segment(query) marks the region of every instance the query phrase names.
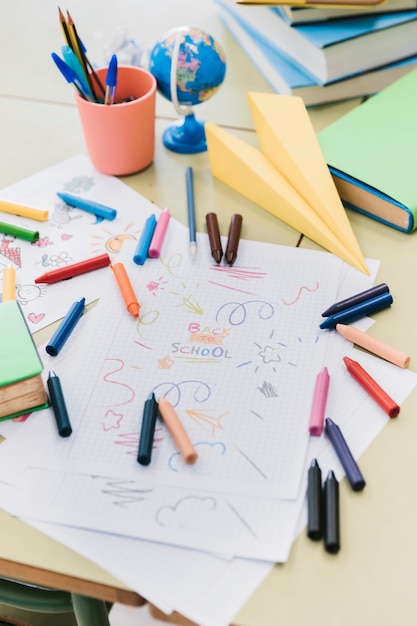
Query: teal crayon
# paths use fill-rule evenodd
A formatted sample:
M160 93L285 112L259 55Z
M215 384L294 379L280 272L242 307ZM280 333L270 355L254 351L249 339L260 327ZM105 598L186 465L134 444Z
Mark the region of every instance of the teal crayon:
M25 240L29 241L32 243L38 241L39 237L39 232L35 231L22 227L2 222L0 222L0 232L4 234L8 235Z

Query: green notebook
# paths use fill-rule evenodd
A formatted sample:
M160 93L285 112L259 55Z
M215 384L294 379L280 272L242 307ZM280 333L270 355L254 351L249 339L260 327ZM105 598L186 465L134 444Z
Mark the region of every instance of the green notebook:
M397 229L409 233L417 228L417 188L416 181L417 135L417 70L414 69L407 74L342 117L319 133L318 140L344 205Z
M36 347L19 305L16 301L0 302L0 419L10 418L44 408L48 407L48 399L42 377L43 366Z

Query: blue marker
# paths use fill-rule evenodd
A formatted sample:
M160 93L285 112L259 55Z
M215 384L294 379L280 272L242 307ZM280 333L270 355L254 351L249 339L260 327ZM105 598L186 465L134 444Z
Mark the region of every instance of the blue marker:
M117 211L116 210L96 202L78 197L71 194L58 192L57 191L57 195L67 204L93 214L98 217L107 219L111 221L115 219L117 215Z
M52 356L57 356L66 341L78 322L85 308L85 298L81 298L80 300L75 302L71 307L46 347L46 352Z
M106 89L105 93L104 104L109 105L114 104L114 99L117 81L117 74L118 68L117 55L113 54L110 61L106 78Z
M157 221L154 213L148 217L146 221L134 255L133 260L136 264L140 265L144 264L147 257L150 244L156 227Z
M388 291L375 297L362 302L356 305L343 310L326 318L320 325L320 329L335 329L338 323L347 324L388 307L393 303L393 297Z
M55 52L51 53L52 58L63 76L67 82L74 85L81 96L89 101L91 99L88 92L84 88L78 79L77 75L65 61L60 58Z

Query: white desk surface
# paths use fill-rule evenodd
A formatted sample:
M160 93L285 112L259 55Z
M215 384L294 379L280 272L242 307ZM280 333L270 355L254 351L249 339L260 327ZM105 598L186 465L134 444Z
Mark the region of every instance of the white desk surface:
M417 440L417 393L413 393L402 406L400 416L386 427L361 458L361 467L368 483L362 494L353 493L344 480L341 484L343 550L336 556L327 555L321 545L308 541L304 534L296 540L288 562L275 568L233 621L236 626L267 626L309 624L313 626L387 626L393 623L409 626L417 624L417 606L414 571L417 560L415 521L417 514L415 444ZM3 0L0 40L2 44L0 99L0 189L70 156L86 151L72 92L48 57L53 50L58 51L63 42L56 4L44 1ZM187 24L201 27L217 37L225 50L228 67L225 83L211 101L195 108L196 117L230 127L249 141L257 141L244 94L248 91L272 91L265 81L221 25L211 0L186 1L104 0L74 1L66 3L88 48L90 59L101 65L104 47L118 25L126 27L130 36L149 47L171 27ZM244 237L295 246L299 234L210 177L207 154L180 155L167 151L160 142L163 130L177 117L171 104L158 96L156 153L154 164L145 172L122 180L162 208L169 205L174 215L186 224L185 195L182 182L185 165L195 168L195 193L198 200L197 229L204 230L204 214L209 210L217 211L223 231L236 210L244 215ZM5 513L0 511L0 574L78 591L112 601L139 603L140 599L107 572ZM365 256L382 260L377 282L388 282L394 297L392 310L379 313L377 322L370 332L412 354L411 370L417 367L417 342L415 328L417 293L413 281L417 252L416 235L404 235L357 214L348 213ZM312 122L317 131L357 103L350 102L311 110ZM316 247L304 239L301 246Z

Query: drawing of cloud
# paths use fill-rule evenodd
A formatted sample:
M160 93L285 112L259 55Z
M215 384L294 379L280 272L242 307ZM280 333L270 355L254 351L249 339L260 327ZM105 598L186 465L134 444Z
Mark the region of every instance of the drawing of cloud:
M197 530L201 528L201 520L207 521L207 517L213 514L217 504L215 499L211 497L188 496L181 499L173 506L164 506L159 509L156 514L156 520L159 525L166 528L189 531Z
M193 445L198 454L198 461L192 465L185 464L179 452L174 453L169 459L168 464L170 469L175 472L184 472L201 474L205 474L209 473L209 468L217 465L220 457L222 457L226 452L226 446L220 442L208 443L210 442L199 442Z

